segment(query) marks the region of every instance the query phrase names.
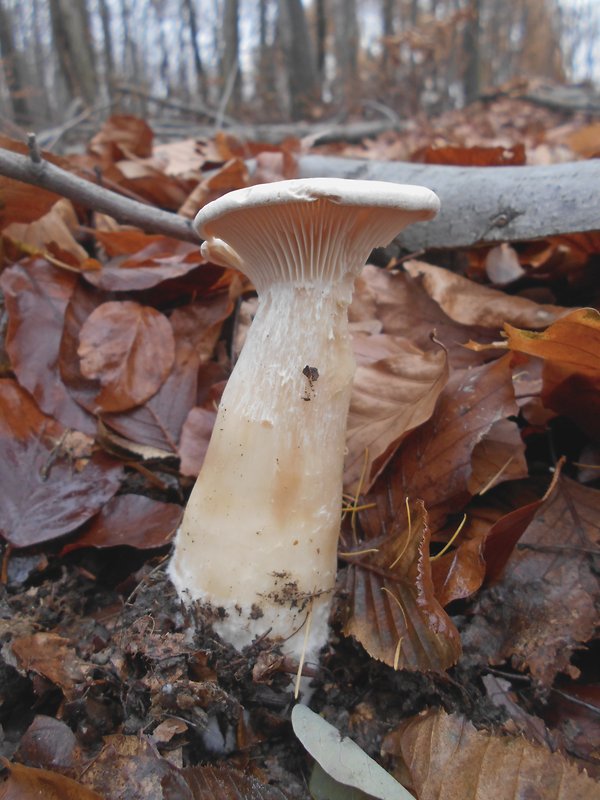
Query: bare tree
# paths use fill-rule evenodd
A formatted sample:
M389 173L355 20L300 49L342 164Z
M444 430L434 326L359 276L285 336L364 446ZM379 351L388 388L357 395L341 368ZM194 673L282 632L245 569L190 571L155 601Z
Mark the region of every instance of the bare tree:
M29 82L24 54L17 48L13 33L14 29L12 16L8 8L6 8L0 0L0 51L1 61L0 66L4 74L4 79L9 95L13 116L15 121L25 126L31 123L31 113L26 95Z
M481 72L480 61L480 18L481 0L469 0L469 16L465 24L463 42L466 63L464 74L464 93L466 102L470 103L476 100L480 93Z
M279 0L279 33L286 62L290 100L290 112L293 119L300 119L308 114L311 103L317 99L319 94L319 86L312 42L303 5L301 0Z
M336 96L342 107L346 110L350 109L359 89L358 68L358 50L359 38L356 0L332 0L335 54L336 66Z
M62 73L71 96L81 98L87 105L93 105L97 98L97 80L94 50L91 35L89 15L86 0L50 0L49 4L54 42Z
M225 0L223 9L222 38L221 75L224 103L224 111L233 107L236 111L240 108L242 100L241 86L242 88L239 54L239 0Z
M190 32L191 43L196 77L196 88L202 99L206 97L206 76L200 52L198 39L199 35L195 0L183 0L183 6L186 11Z

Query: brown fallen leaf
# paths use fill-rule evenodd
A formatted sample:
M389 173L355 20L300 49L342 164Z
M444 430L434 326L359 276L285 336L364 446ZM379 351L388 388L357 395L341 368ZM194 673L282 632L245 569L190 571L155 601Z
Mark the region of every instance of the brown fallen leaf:
M100 381L101 389L95 399L97 406L104 411L123 411L142 404L157 392L172 368L175 357L175 346L172 328L167 318L153 308L132 301L116 302L102 303L91 313L80 330L78 352L81 372L86 378Z
M600 780L600 753L597 746L600 741L600 683L582 683L559 679L543 708L542 713L546 722L559 732L569 753L574 756L585 760L588 764L587 769L596 780Z
M418 150L412 154L410 161L421 163L466 166L494 167L511 166L520 166L526 163L525 149L523 144L518 144L512 147L505 147L440 145L428 145Z
M529 669L534 679L549 688L558 672L570 670L571 653L593 637L597 621L596 606L600 599L600 590L591 559L597 554L600 540L600 491L583 486L561 475L553 490L539 506L509 559L501 578L492 588L480 593L474 612L473 621L465 633L470 655L477 660L486 659L495 665L510 660L517 669Z
M600 786L561 755L519 737L500 736L477 730L463 717L436 709L409 720L387 736L383 743L382 752L394 760L393 775L403 783L407 782L421 800L459 800L557 800L598 800Z
M125 231L105 232L97 231L96 236L109 252L116 254L104 264L99 272L85 273L86 280L97 288L109 291L140 291L154 287L166 280L182 277L206 263L200 252L199 245L175 240L165 236L152 236L136 231ZM207 268L200 285L206 287L208 280L214 283L219 275L223 273L223 268Z
M194 407L190 411L182 429L179 449L180 461L180 471L182 475L196 477L201 469L212 433L217 414L216 410L199 407Z
M149 739L142 734L136 735L113 734L105 737L102 749L87 767L82 777L84 784L100 794L107 800L164 800L161 783L164 777L177 770L167 759L163 759Z
M29 395L13 380L3 378L0 382L0 480L4 501L0 506L0 534L16 548L24 547L51 540L74 530L97 513L118 490L123 476L123 468L119 463L101 452L96 452L82 465L75 461L64 447L66 431L58 423L41 413Z
M465 325L501 329L504 323L537 329L547 326L566 313L568 309L558 306L540 304L526 298L511 295L477 283L449 270L423 262L410 260L403 264L403 268L414 278L422 276L423 286L426 291L439 305L448 316L456 322Z
M29 766L58 771L71 777L76 778L76 768L80 766L83 759L83 754L76 737L72 730L64 721L47 716L38 714L21 738L15 756L18 761Z
M480 448L478 455L476 449L490 434L497 435L496 423L518 412L512 384L510 355L482 366L456 371L452 374L429 421L408 436L390 464L391 488L395 506L400 509L406 496L423 499L429 511L443 514L461 510L474 491L479 491L490 483L527 474L523 456L524 446L512 433L509 440L514 446L515 470L508 473L501 463L507 453L504 445L498 450L489 445L487 458Z
M48 212L38 219L28 224L22 223L14 223L4 228L3 235L15 243L25 252L35 249L40 250L50 249L53 255L66 261L76 267L88 261L89 257L87 252L76 240L73 235L79 224L74 208L70 201L62 197Z
M152 129L143 119L130 115L120 114L122 115L113 115L103 122L101 129L91 140L88 146L88 151L100 156L105 160L115 162L125 158L146 158L151 156L154 135Z
M201 299L173 311L170 321L175 341L175 357L172 369L157 393L143 405L122 413L105 415L103 420L110 428L131 441L161 449L176 454L182 438L186 421L193 408L203 402L201 396L212 384L227 377L225 369L210 361L224 322L233 310L233 298L230 293L222 292L209 298Z
M483 554L485 538L491 524L487 521L467 513L465 524L460 532L453 549L442 555L431 559L432 578L436 597L442 607L455 600L468 597L475 593L481 586L485 577L486 566ZM452 530L442 532L449 540L458 526L454 525Z
M367 491L384 468L406 434L427 420L433 412L437 400L448 379L447 356L442 347L434 346L425 352L410 343L397 337L384 336L387 340L387 350L394 353L388 357L369 362L362 358L355 373L347 427L344 485L351 494L355 491L363 473L362 490ZM355 336L354 340L365 338L383 338Z
M275 787L262 783L252 776L246 775L238 770L227 766L195 766L174 771L161 780L164 793L164 800L285 800L285 795Z
M542 399L545 406L559 413L571 417L583 430L594 438L600 438L600 313L594 309L577 309L557 321L541 333L519 330L509 325L505 325L508 347L513 351L544 359Z
M181 518L183 509L177 504L160 502L144 496L135 494L122 494L110 500L86 527L83 533L64 547L60 555L85 547L106 548L126 545L138 549L150 549L165 546L175 534Z
M484 342L490 342L498 338L497 330L455 322L428 293L421 276L414 277L406 272L390 272L367 264L357 281L352 303L349 310L350 323L379 320L382 332L405 338L424 351L430 349L432 332L448 353L451 368L459 368L481 363L491 357L488 352L483 356L468 350L463 345L474 337Z
M56 268L42 258L24 260L5 270L0 277L0 286L4 294L9 320L6 339L6 346L12 365L21 385L29 391L43 411L66 426L91 434L95 432L94 420L76 403L62 380L59 369L59 356L65 312L74 291L77 279L75 275ZM36 321L32 325L32 315Z
M67 700L80 693L85 689L87 678L94 668L77 656L73 645L69 640L54 633L39 632L32 635L18 638L12 641L11 646L20 669L41 675L60 688Z
M68 777L57 773L9 762L3 757L0 761L0 800L31 800L36 797L44 800L104 800L100 795Z
M356 638L371 656L397 669L442 672L457 662L461 651L459 633L434 596L429 555L429 534L426 509L421 501L410 505L410 520L405 510L399 512L397 521L385 535L366 537L356 541L350 549L343 542L341 556L348 563L346 585L348 595L345 605L347 609L343 632Z

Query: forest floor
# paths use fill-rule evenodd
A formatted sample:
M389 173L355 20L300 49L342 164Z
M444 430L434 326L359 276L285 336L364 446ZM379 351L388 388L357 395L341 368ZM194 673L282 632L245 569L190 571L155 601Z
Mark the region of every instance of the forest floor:
M329 642L319 664L306 665L311 707L409 788L417 798L476 798L479 780L494 798L598 798L600 722L597 623L600 520L600 233L591 232L542 240L419 254L419 260L377 255L381 264L364 268L349 313L359 367L350 419L342 552ZM167 800L331 797L312 780L313 764L291 724L296 669L267 637L239 653L216 636L201 611L183 607L165 573L172 539L202 460L222 390L255 309L251 286L234 271L203 262L196 245L145 234L43 192L0 177L0 191L5 193L0 286L0 531L3 535L0 609L0 800L32 797ZM313 152L368 158L490 165L511 155L514 163L545 164L600 155L600 124L584 114L546 110L507 96L357 145L329 144ZM191 216L207 201L249 181L243 158L262 154L262 178L293 177L299 142L261 148L224 137L152 147L152 133L143 119L114 118L91 140L86 153L60 162L76 172L100 168L108 181L152 204ZM377 582L378 558L393 559L401 540L404 560L396 572ZM90 370L81 355L91 340L106 358ZM117 370L108 355L118 337L131 345ZM346 555L377 539L379 552L360 561ZM407 406L427 408L412 427L405 424ZM382 394L393 399L392 417L377 404ZM341 785L338 798L369 797ZM402 359L408 341L413 360L408 370ZM423 377L417 399L411 369ZM165 324L173 346L165 352ZM402 596L404 611L389 599Z

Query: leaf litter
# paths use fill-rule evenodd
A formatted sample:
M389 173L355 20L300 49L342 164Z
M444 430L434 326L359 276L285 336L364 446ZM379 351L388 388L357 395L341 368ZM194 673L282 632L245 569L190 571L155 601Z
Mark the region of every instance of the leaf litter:
M581 770L600 777L596 752L587 744L598 728L598 697L594 674L600 472L592 454L598 453L598 293L589 289L600 242L595 232L432 255L365 268L357 283L350 319L358 370L351 407L338 589L331 642L321 664L304 669L314 682L313 705L340 730L399 777L419 796L472 797L479 781L498 797L540 796L591 797L597 788ZM263 639L241 655L220 641L200 618L195 635L164 574L165 558L211 431L220 394L244 335L243 310L251 308L252 287L234 271L204 262L197 247L86 215L47 192L0 178L4 357L0 379L0 530L4 541L0 603L0 721L4 729L1 798L42 790L49 797L149 798L154 800L305 797L310 764L288 728L294 669ZM61 166L88 178L99 167L107 185L191 218L205 202L250 182L244 158L257 158L259 180L295 177L296 155L310 145L291 141L278 148L219 135L212 141L156 146L145 121L118 115L107 122L83 155L60 160ZM417 159L438 163L508 163L565 150L587 158L590 131L548 132L546 143L527 138L524 107L507 96L467 120L454 112L439 120L435 144L416 131L344 147L345 155ZM3 139L2 144L23 153L23 147ZM338 144L313 150L341 152Z

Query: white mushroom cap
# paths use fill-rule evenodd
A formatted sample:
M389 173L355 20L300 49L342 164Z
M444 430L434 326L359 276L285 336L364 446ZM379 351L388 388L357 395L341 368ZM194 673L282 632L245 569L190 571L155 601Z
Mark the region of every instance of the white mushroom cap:
M385 182L330 178L313 178L262 184L231 192L207 205L196 216L194 225L204 239L203 254L214 262L236 267L247 273L257 287L279 280L340 280L347 272L358 273L374 247L388 244L401 229L409 224L434 218L439 209L439 200L435 193L425 187Z

